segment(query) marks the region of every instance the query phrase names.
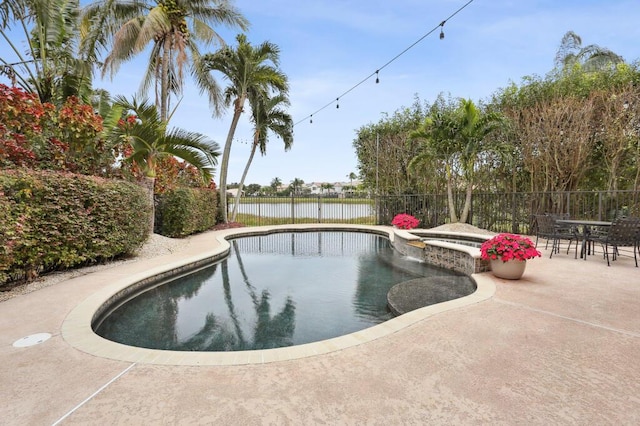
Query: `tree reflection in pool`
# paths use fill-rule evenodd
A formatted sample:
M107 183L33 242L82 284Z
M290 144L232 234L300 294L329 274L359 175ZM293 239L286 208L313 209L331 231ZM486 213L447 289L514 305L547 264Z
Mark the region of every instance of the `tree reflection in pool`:
M394 251L387 238L370 233L321 231L317 232L290 232L238 238L231 241L231 252L227 258L211 266L139 294L113 311L95 327L96 333L107 339L128 345L147 348L186 351L234 351L275 348L318 341L351 333L385 321L392 317L387 307L387 293L394 284L425 276L438 276L438 281L452 288L452 298L465 296L475 291L475 285L469 277L405 257Z

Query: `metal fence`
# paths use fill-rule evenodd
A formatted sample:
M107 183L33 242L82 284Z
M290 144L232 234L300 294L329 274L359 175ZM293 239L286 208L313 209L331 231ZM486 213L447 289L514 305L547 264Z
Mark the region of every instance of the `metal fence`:
M389 224L397 213L408 213L420 219L422 228L431 228L450 222L447 194L420 194L409 195L352 198L306 197L249 197L242 200L237 220L248 225L270 225L292 223L343 223L366 224ZM497 232L532 233L532 215L544 213L562 213L576 219L612 220L622 216L640 216L640 191L576 191L554 193L550 192L530 193L523 192L503 193L474 193L467 222L477 227ZM465 193L456 193L453 198L456 212L461 213L465 197Z
M238 215L236 220L247 225L267 225L305 223L343 223L376 224L375 199L366 197L358 198L353 197L345 198L313 196L303 197L264 197L247 197L242 199L238 209Z

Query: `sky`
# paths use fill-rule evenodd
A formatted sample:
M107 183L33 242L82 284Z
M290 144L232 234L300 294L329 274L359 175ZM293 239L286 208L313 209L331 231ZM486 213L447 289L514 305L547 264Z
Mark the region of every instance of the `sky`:
M636 0L417 0L377 0L234 0L234 4L251 23L247 38L254 46L266 41L279 45L282 71L289 77L291 106L288 110L295 122L293 147L285 153L281 139L271 135L265 156L256 155L245 183L267 185L277 176L285 185L297 178L310 182L347 182L350 172L358 173L356 155L352 144L358 129L413 103L416 96L422 101L433 102L440 93L480 102L512 82L519 84L526 75L544 76L553 68L555 55L564 34L571 29L582 38L583 45L596 44L614 51L630 63L640 59L640 2ZM232 109L221 117L214 118L206 98L187 80L183 97L169 125L203 133L223 147L232 118ZM144 55L121 67L114 78L94 81L94 86L130 97L139 88L146 59ZM228 183L239 181L250 151L251 130L248 113L244 113L236 132L230 158ZM227 43L234 45L237 31L216 27ZM444 19L444 36L441 40L439 25ZM201 51L212 52L217 48L212 46ZM377 69L380 83L375 83Z

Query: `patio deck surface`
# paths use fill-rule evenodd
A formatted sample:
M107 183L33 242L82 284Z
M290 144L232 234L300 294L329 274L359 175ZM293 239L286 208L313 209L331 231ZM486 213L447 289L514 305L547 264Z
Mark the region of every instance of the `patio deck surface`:
M236 365L164 365L110 359L79 350L65 340L62 331L66 318L81 302L124 277L143 273L218 246L215 232L192 237L184 250L167 256L132 262L74 278L0 303L0 425L91 424L427 424L558 425L640 424L640 270L627 255L607 266L601 255L590 256L587 261L562 253L530 260L523 278L518 281L497 280L490 273L478 274L477 279L495 285L495 292L482 300L433 313L376 339L327 353L282 361ZM54 335L42 344L23 348L11 346L16 340L41 331Z

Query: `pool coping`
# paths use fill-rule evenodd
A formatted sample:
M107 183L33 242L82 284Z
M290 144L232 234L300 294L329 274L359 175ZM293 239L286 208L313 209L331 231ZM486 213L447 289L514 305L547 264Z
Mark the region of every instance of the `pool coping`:
M227 240L235 237L294 231L308 232L337 230L372 233L387 236L393 244L396 230L386 226L319 224L295 225L266 226L246 228L235 228L217 232L215 236L217 244L213 248L194 255L187 256L176 254L177 259L159 266L147 269L107 284L74 307L64 320L61 330L62 336L67 343L79 350L92 355L115 360L146 364L191 366L202 365L236 365L259 364L297 359L329 353L360 345L392 334L437 314L481 302L490 298L496 293L495 285L489 276L478 274L471 275L477 286L476 291L470 295L457 299L417 309L369 328L345 335L321 341L282 348L229 352L194 352L161 350L133 347L107 340L94 333L91 327L93 320L109 301L120 294L126 289L176 270L186 270L198 265L225 257L231 248Z

